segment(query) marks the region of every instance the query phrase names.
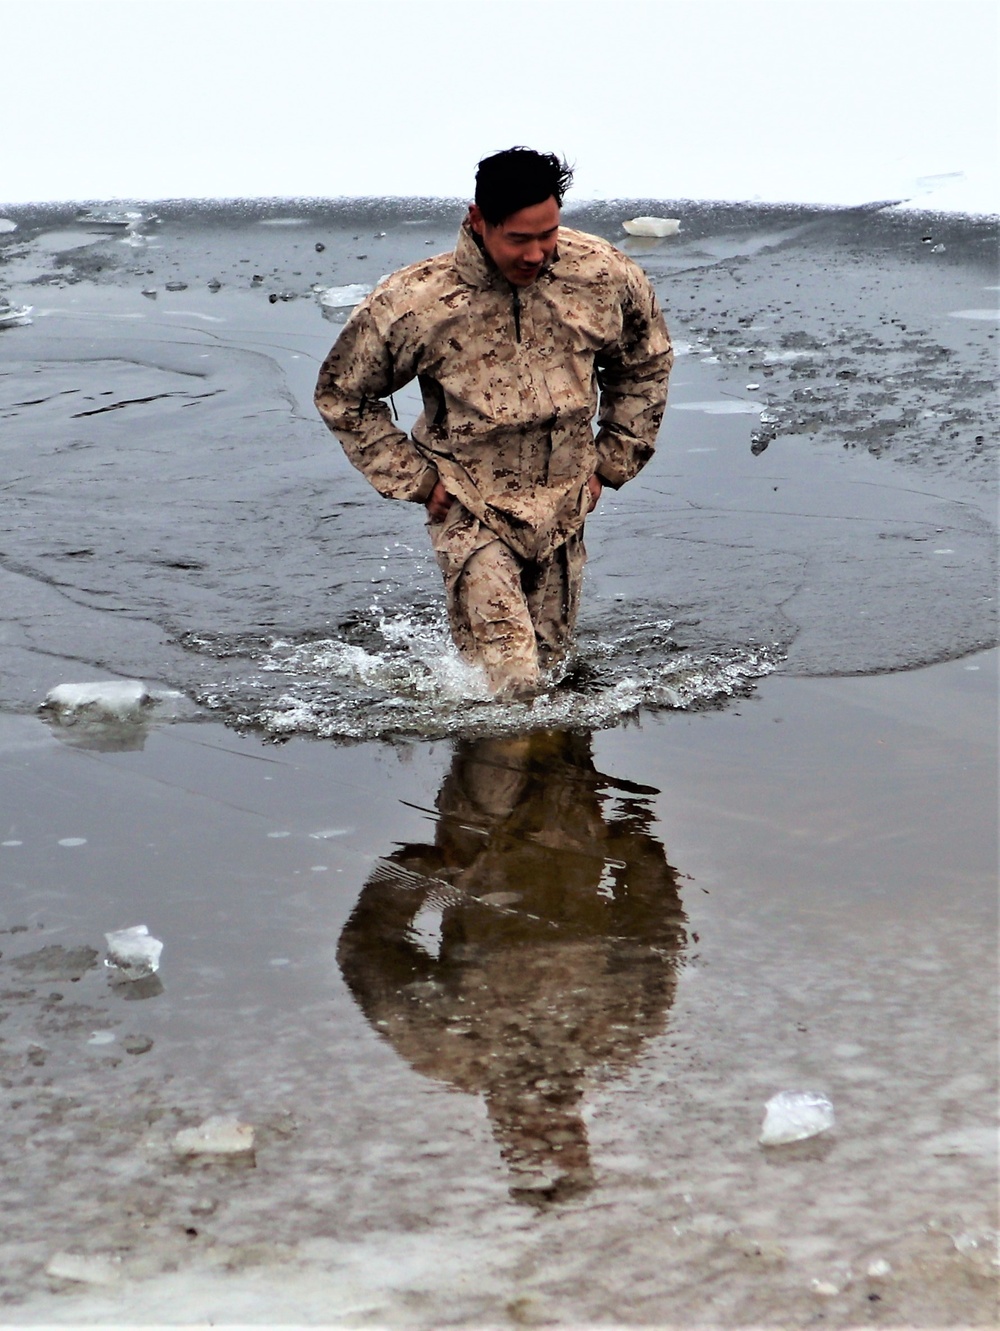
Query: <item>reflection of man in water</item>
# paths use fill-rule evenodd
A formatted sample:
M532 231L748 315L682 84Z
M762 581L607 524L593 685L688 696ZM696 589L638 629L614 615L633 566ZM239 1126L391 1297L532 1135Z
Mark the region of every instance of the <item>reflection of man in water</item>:
M649 789L602 777L593 766L589 737L554 732L523 737L460 742L439 795L434 845L406 845L381 862L369 879L339 941L338 959L347 984L365 1014L417 1071L463 1090L484 1094L495 1135L513 1176L512 1193L529 1198L559 1198L588 1187L592 1181L586 1130L579 1111L586 1078L594 1067L620 1068L634 1061L643 1042L660 1030L674 994L677 961L686 938L676 879L660 844L650 833Z

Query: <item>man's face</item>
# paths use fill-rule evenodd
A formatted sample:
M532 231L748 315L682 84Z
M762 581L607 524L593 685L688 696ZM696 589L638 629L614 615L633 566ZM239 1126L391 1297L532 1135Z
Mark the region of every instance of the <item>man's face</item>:
M556 251L560 216L560 210L555 198L551 195L547 200L515 212L495 227L487 222L475 204L470 205L469 221L472 229L482 240L484 248L501 273L513 286L524 287L530 285L536 278L544 265L550 262Z

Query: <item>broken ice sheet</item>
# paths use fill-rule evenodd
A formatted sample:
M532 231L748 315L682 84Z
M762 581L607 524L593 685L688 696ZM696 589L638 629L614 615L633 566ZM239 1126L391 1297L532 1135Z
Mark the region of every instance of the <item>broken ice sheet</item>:
M763 1146L776 1146L808 1139L834 1127L834 1113L832 1103L822 1093L783 1091L774 1096L765 1104L765 1116L759 1141Z
M121 978L130 981L142 979L157 971L163 943L149 934L148 927L144 924L106 933L107 947L106 965L116 970Z

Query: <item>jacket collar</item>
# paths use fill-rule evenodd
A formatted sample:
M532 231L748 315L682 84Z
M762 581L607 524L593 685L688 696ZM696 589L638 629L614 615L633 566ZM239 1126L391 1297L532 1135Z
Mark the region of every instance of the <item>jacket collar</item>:
M461 225L454 253L454 260L457 271L464 282L478 289L493 288L509 292L514 289L481 246L466 216ZM548 276L559 257L558 248L551 264L541 270L536 282Z

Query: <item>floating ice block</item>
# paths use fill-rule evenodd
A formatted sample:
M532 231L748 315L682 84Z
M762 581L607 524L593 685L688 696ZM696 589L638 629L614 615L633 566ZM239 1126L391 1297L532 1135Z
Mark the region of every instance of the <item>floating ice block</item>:
M57 1252L50 1260L45 1268L48 1275L65 1280L100 1286L115 1284L120 1277L120 1260L114 1257L63 1252Z
M0 327L14 326L24 324L29 324L33 321L29 318L34 306L13 306L4 298L0 297Z
M661 238L677 234L680 229L680 220L676 219L651 216L641 216L622 222L623 228L630 236Z
M832 1104L824 1095L814 1092L797 1092L785 1091L775 1095L765 1104L765 1116L759 1141L761 1145L775 1146L807 1139L834 1127L834 1113Z
M197 1127L184 1129L176 1134L173 1144L174 1153L184 1156L205 1155L238 1155L252 1153L254 1146L254 1130L252 1126L227 1116L212 1116Z
M153 974L158 968L163 942L150 935L147 926L143 924L104 934L108 945L106 964L119 970L127 980L137 980Z
M151 693L141 681L129 680L125 681L104 681L63 684L50 689L42 705L67 717L83 711L124 720L133 715L152 701Z
M369 294L372 288L365 284L350 284L345 286L324 288L319 289L317 293L320 304L326 308L334 309L349 308L355 306Z

